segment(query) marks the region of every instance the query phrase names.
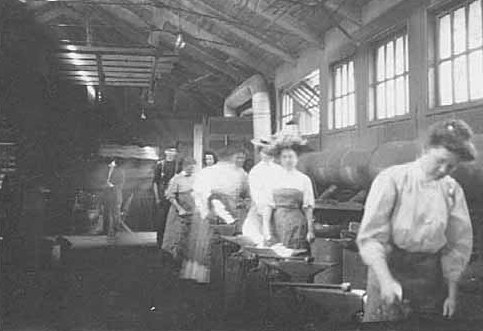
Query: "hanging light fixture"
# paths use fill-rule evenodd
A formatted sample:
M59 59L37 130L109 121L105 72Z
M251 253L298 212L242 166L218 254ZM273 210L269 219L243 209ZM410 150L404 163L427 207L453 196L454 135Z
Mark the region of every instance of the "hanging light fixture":
M184 40L183 35L181 31L181 24L180 13L178 10L178 31L176 40L175 45L175 49L178 50L179 50L185 47L186 45L185 41Z
M146 116L144 107L142 107L141 117L140 115L141 120L146 120L147 118L147 116Z
M180 49L184 48L186 45L185 41L184 40L183 36L181 32L180 31L177 35L177 38L175 44L175 48L179 50Z

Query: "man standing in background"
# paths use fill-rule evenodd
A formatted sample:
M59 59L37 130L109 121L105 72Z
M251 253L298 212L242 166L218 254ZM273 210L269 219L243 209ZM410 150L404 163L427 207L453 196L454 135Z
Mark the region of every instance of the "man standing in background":
M158 247L161 247L163 238L167 215L170 207L170 202L166 197L166 190L170 181L173 176L182 170L182 161L178 157L178 151L176 146L171 146L164 151L165 157L157 162L154 172L153 187L156 204L156 212L154 221L157 232L157 241Z

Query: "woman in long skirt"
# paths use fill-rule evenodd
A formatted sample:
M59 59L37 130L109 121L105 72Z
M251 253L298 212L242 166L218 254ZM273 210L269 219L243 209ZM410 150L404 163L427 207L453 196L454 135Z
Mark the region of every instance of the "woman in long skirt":
M288 248L309 250L309 244L314 238L313 218L314 198L312 183L309 177L296 169L298 159L298 155L306 141L297 135L291 135L281 132L275 140L275 157L282 166L282 170L278 174L279 177L274 185L272 185L272 189L268 204L265 210L263 219L264 229L266 236L266 241L270 243L279 243Z
M456 308L458 281L469 260L472 249L472 228L464 193L461 187L449 174L462 162L475 159L475 149L471 142L472 132L467 124L459 120L447 120L431 125L422 156L414 162L393 166L381 172L374 181L366 201L365 210L357 240L361 256L368 267L367 303L364 315L364 322L391 321L406 320L410 317L419 317L423 314L440 314L452 318Z
M196 162L192 159L184 159L183 166L183 171L172 178L166 192L166 196L172 204L168 214L166 228L164 234L162 248L166 252L170 253L175 260L182 260L186 255L191 224L195 206L193 195L193 174Z
M184 261L180 277L186 279L192 279L200 283L208 283L210 279L210 265L211 255L210 242L213 234L210 226L216 224L235 224L243 220L246 214L246 205L245 200L249 197L247 175L244 170L236 165L243 162L246 154L241 147L233 146L227 146L219 155L219 162L213 166L204 168L196 177L194 185L194 194L196 207L190 239L190 247L188 256Z

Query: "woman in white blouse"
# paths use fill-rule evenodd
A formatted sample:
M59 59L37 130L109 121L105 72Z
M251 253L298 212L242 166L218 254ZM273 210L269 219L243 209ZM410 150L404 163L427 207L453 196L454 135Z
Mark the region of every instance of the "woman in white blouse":
M369 267L367 292L368 298L364 316L364 321L393 321L428 313L441 313L446 317L452 317L455 311L457 292L457 283L470 258L472 247L472 228L464 193L460 185L448 175L462 162L474 160L476 153L471 141L472 133L468 125L460 120L447 120L434 124L430 127L422 156L414 162L391 167L381 172L374 181L366 201L365 210L357 240L362 259Z
M312 183L309 177L296 169L298 158L298 152L304 143L300 138L294 137L278 138L275 147L275 156L282 167L279 173L279 177L273 185L271 194L268 199L268 203L263 214L263 224L266 241L270 243L282 243L285 247L295 249L309 249L309 244L314 238L313 218L314 196ZM273 214L273 228L271 225L271 218Z

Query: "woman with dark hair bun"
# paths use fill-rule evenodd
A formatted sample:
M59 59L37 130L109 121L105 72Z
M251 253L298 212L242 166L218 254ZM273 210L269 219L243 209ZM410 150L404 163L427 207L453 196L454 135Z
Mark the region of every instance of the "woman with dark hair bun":
M468 262L472 251L472 228L464 193L461 187L450 175L460 163L475 160L476 152L471 140L473 135L470 127L464 121L452 119L438 122L429 127L422 155L414 162L393 166L383 171L375 178L366 201L365 210L357 240L361 256L369 268L367 291L368 298L364 316L366 322L406 320L411 317L422 317L426 314L441 314L447 317L452 317L456 308L458 281Z
M193 158L184 158L181 173L177 174L170 180L166 194L166 198L172 203L167 218L166 227L162 244L162 249L171 254L176 262L181 261L186 255L193 212L195 207L192 191L193 191L194 174L196 162Z
M207 167L215 165L218 161L218 158L215 152L210 151L206 151L203 155L203 167Z

